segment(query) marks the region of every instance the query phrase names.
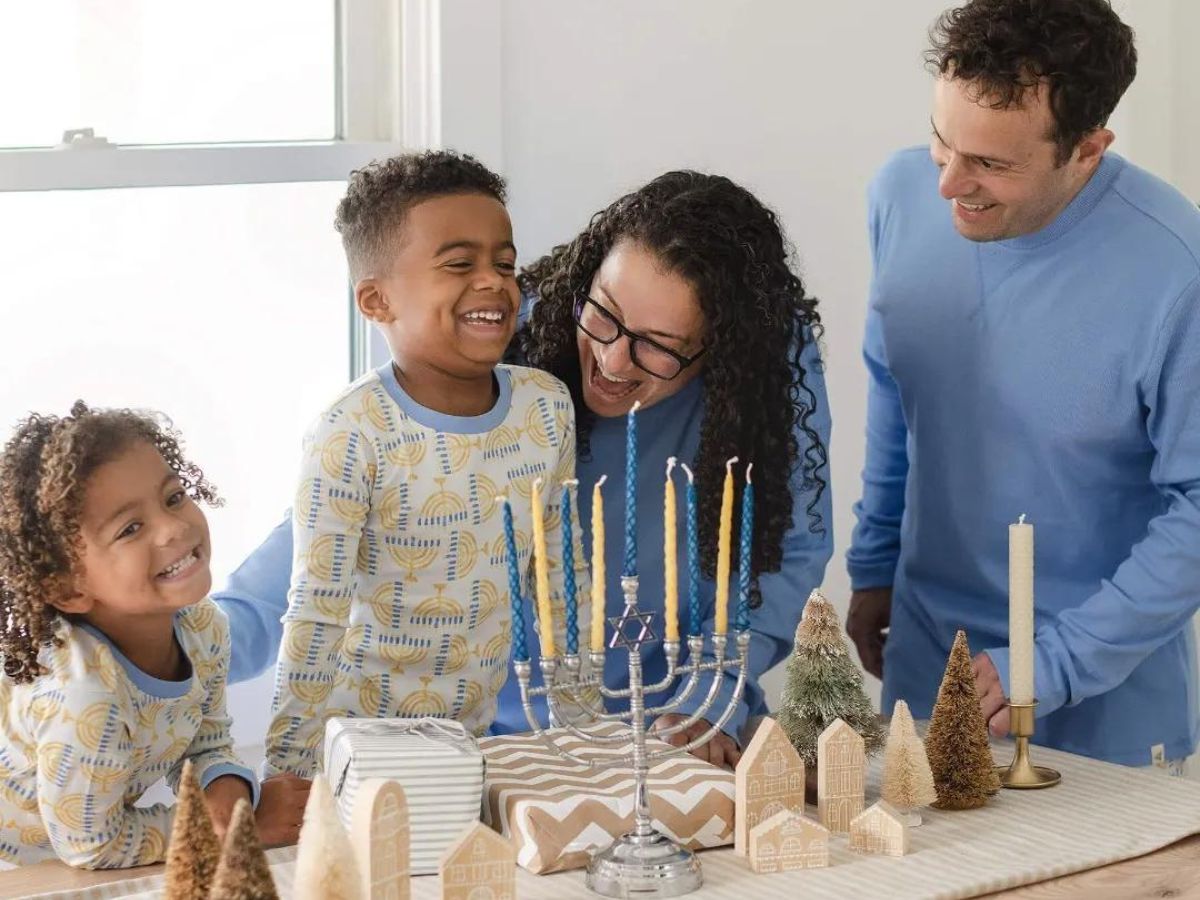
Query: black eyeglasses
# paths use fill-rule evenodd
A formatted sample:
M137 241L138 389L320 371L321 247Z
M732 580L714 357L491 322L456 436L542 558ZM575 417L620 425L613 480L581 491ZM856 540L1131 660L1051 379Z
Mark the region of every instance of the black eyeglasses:
M694 356L688 357L666 347L649 338L630 331L610 313L589 296L583 295L577 299L574 309L574 319L578 327L591 338L605 345L611 345L623 335L630 340L630 358L636 366L654 377L664 380L674 379L684 369L696 362L708 348L702 347Z

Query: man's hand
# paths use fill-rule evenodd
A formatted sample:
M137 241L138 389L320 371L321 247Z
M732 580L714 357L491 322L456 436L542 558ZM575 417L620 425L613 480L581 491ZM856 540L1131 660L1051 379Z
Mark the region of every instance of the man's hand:
M736 742L724 732L718 731L712 739L690 751L693 756L716 765L732 769L736 766L741 754ZM660 739L674 746L683 746L708 731L713 726L707 720L699 719L691 726L672 735ZM652 736L660 729L675 725L685 720L688 716L673 713L663 715L656 719L651 728Z
M223 842L225 834L231 821L235 805L239 799L251 800L252 795L250 786L244 778L231 774L218 776L204 788L205 804L219 841Z
M883 651L887 636L884 630L889 627L892 596L891 586L856 591L852 593L846 627L846 631L856 647L864 669L876 678L883 679Z
M1009 731L1010 712L998 673L987 653L982 651L972 659L972 668L975 679L976 689L984 719L993 735L997 737L1004 737Z
M256 813L256 818L260 839L265 847L285 846L297 843L310 788L310 781L290 774L280 774L264 780L261 785L261 797Z

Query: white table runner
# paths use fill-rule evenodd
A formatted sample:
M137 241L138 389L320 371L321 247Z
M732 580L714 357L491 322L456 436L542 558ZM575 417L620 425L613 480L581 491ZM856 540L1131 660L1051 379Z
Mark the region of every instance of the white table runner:
M1037 791L1003 791L981 810L954 812L924 810L925 824L910 831L910 854L898 860L849 852L845 835L831 840L831 864L829 868L756 876L727 848L700 853L706 883L696 898L743 900L748 896L770 900L794 900L800 890L806 899L887 896L919 898L963 898L1032 883L1146 854L1200 831L1200 782L1168 777L1153 771L1129 769L1035 746L1035 761L1062 771L1063 781L1058 787ZM524 900L562 900L569 897L595 897L586 890L582 870L538 877L518 868L516 895ZM63 893L32 895L44 900L72 897L87 900L142 900L161 897L161 875ZM294 848L270 851L273 872L282 900L290 897ZM440 880L434 875L412 878L411 897L415 900L440 898ZM879 759L875 759L868 774L867 805L878 798ZM1008 762L1011 744L994 744L997 759Z

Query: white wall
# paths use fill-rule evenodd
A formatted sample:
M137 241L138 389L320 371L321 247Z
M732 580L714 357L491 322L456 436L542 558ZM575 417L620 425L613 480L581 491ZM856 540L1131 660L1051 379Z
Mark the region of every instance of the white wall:
M1200 203L1200 55L1196 51L1196 43L1200 35L1200 4L1190 0L1174 0L1172 7L1174 14L1171 24L1172 42L1172 62L1173 106L1170 114L1175 126L1172 136L1173 156L1172 181L1193 200Z
M805 282L821 301L829 389L835 424L832 445L836 554L827 572L825 590L844 615L849 593L844 563L863 458L866 381L859 354L869 270L864 217L866 181L893 149L927 141L930 82L921 60L928 27L950 0L828 4L805 0L573 0L499 0L499 4L443 4L442 142L475 153L508 175L518 244L526 261L576 234L590 215L620 194L671 168L689 167L726 174L750 188L779 213L796 248ZM1200 66L1186 36L1200 33L1200 5L1185 0L1117 0L1117 7L1139 34L1142 72L1112 124L1119 133L1117 150L1170 179L1190 179L1193 196L1200 197L1200 165L1192 151L1200 138L1199 89ZM452 57L467 61L471 80L456 75ZM867 679L876 699L879 683ZM499 52L493 33L498 15Z

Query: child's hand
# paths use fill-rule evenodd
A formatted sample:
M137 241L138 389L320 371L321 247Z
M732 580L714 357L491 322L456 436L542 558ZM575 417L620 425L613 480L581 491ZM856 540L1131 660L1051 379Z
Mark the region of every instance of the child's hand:
M231 821L235 805L239 799L251 800L251 790L246 780L239 776L230 774L221 776L213 780L204 790L206 806L215 831L219 840L223 842L226 831Z
M289 845L297 843L310 788L310 781L290 774L281 774L262 781L260 800L256 815L260 839L265 847Z

